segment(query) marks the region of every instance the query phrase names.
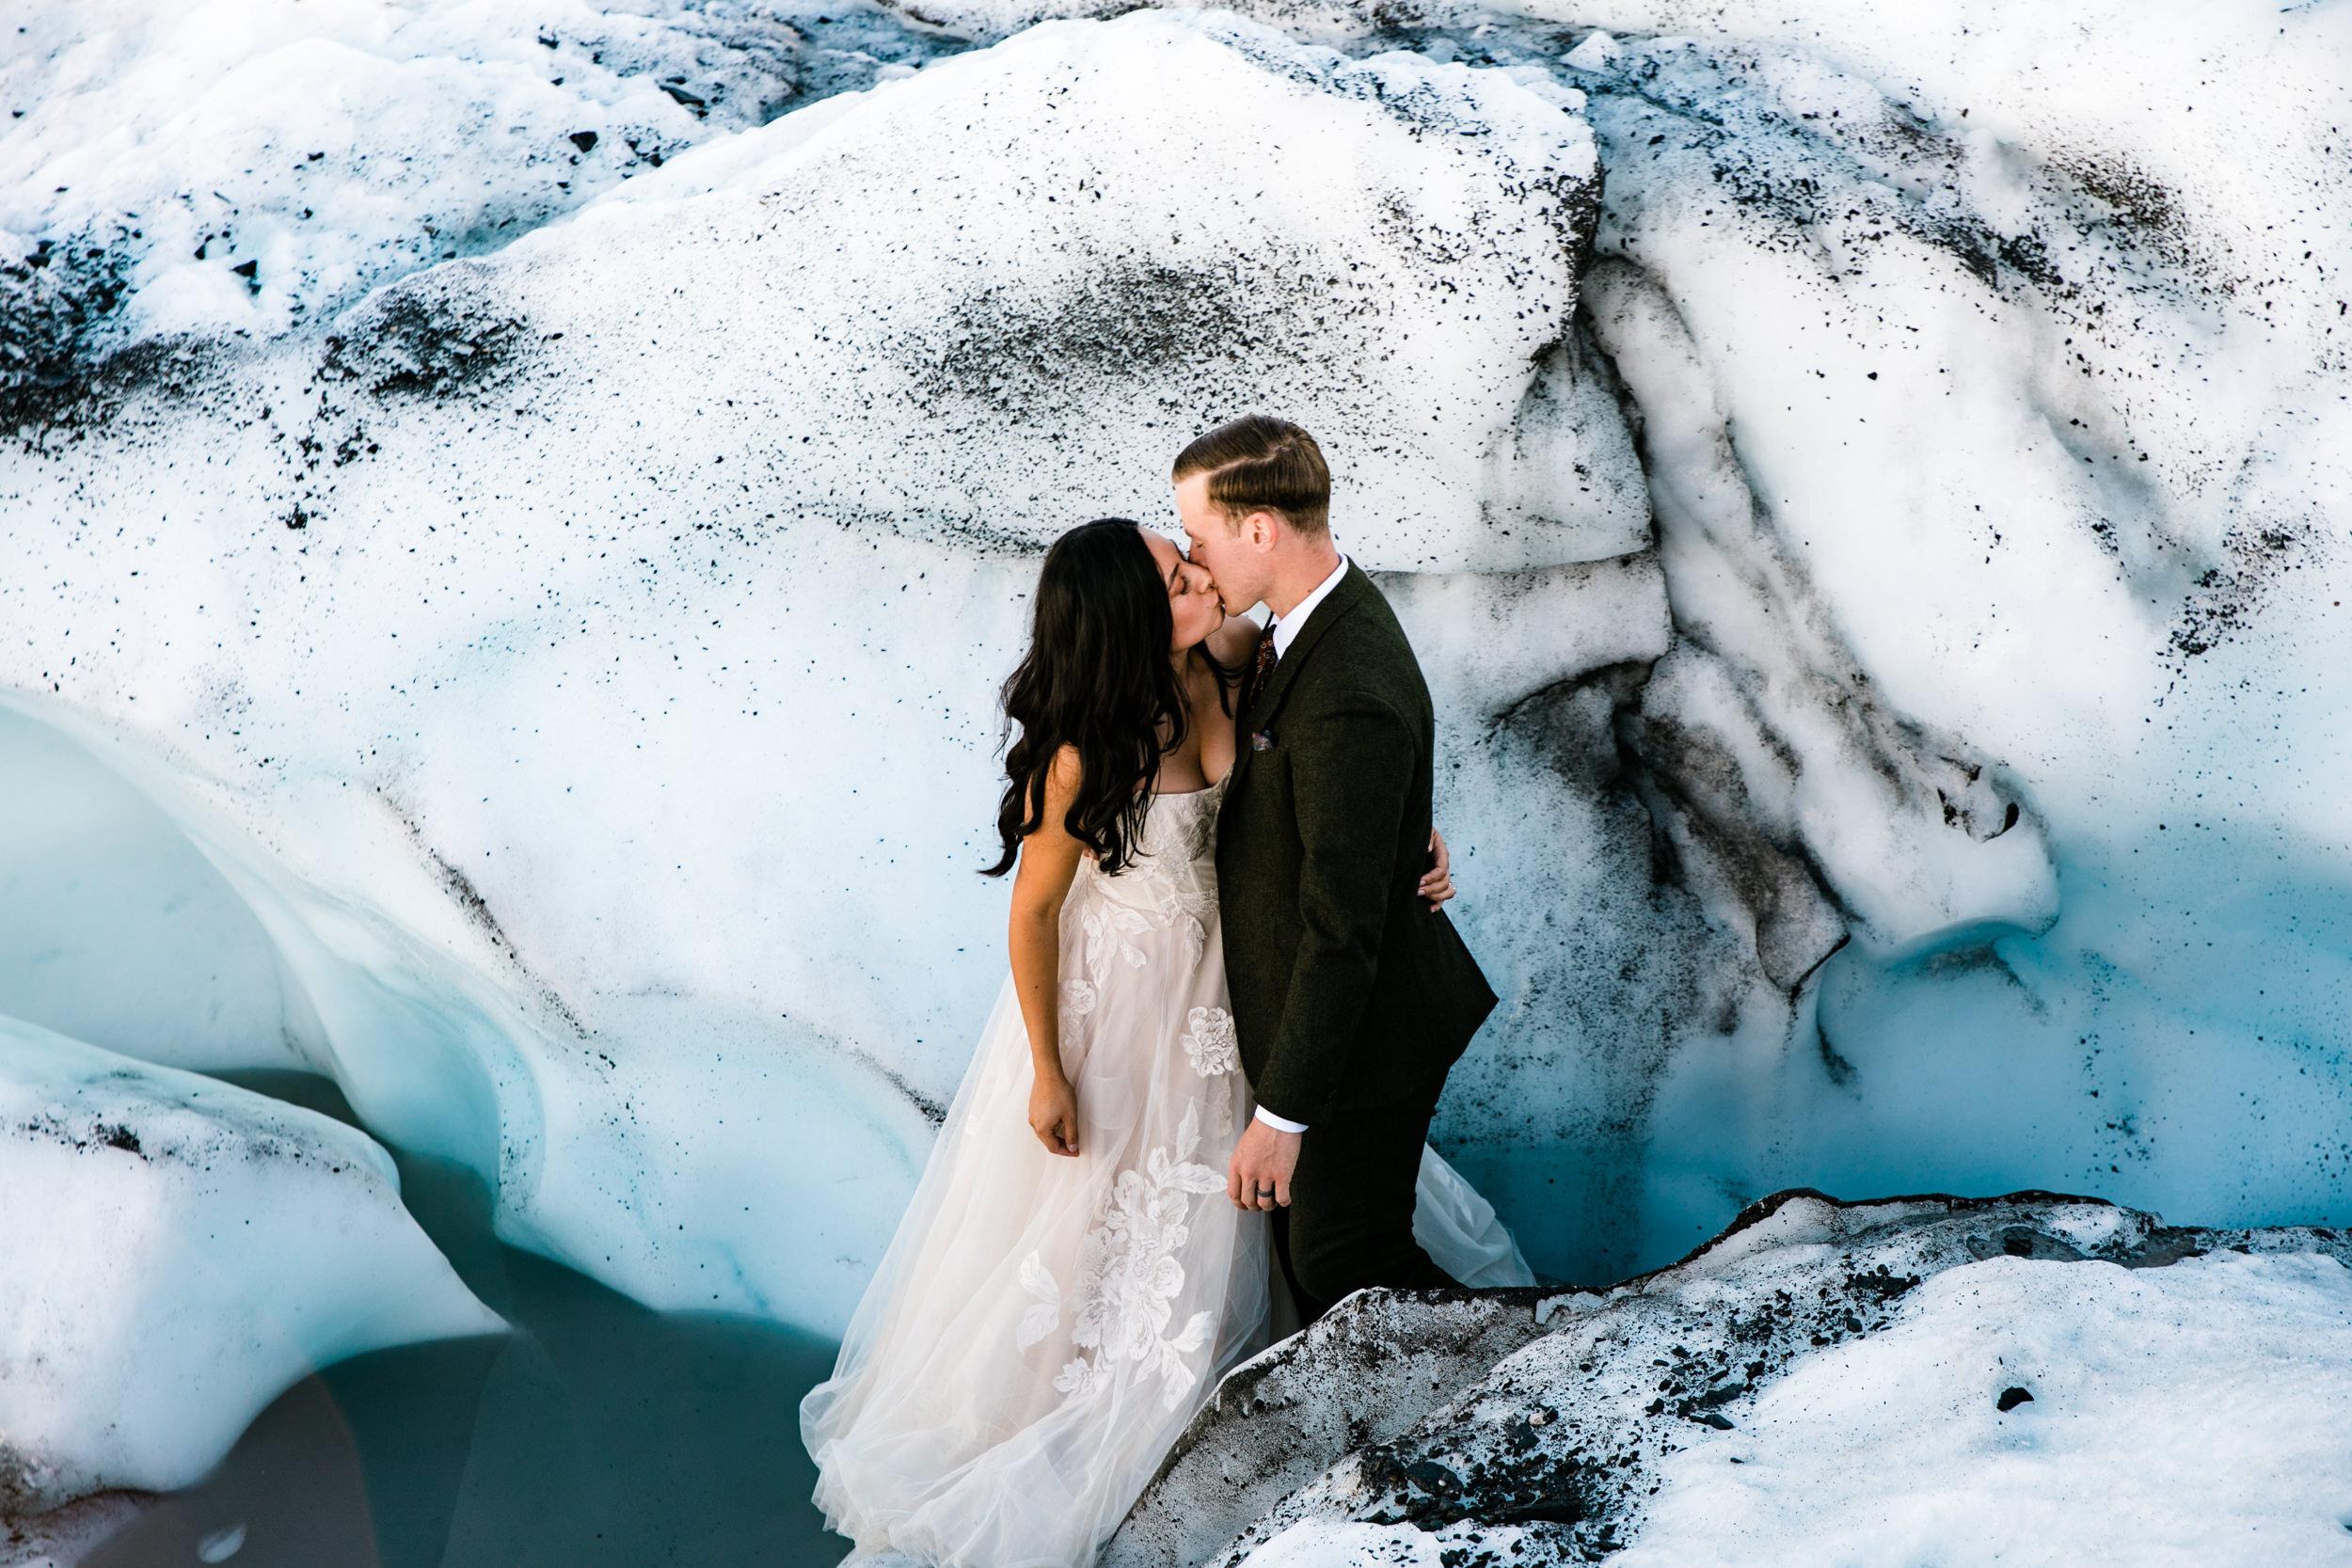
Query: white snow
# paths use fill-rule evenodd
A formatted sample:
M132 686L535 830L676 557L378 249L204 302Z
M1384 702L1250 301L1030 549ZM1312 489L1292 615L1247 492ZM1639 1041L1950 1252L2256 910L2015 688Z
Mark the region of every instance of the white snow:
M476 1301L401 1206L391 1161L368 1136L316 1114L175 1069L151 1066L0 1018L0 1505L12 1513L106 1487L169 1489L199 1480L268 1402L313 1368L388 1344L501 1331L502 1321Z
M728 18L686 6L608 10L573 0L522 9L459 0L396 8L365 0L209 0L194 6L142 0L75 0L75 4L17 8L25 24L0 60L0 95L13 119L0 143L0 252L12 260L45 238L62 246L103 245L130 270L125 333L278 329L340 310L374 284L436 261L494 249L716 132L759 124L791 93L798 34L758 7ZM658 85L672 77L705 102L706 120Z
M1292 1526L1245 1560L1256 1568L1329 1568L1341 1564L1393 1563L1417 1568L1438 1568L1449 1544L1435 1532L1406 1531L1367 1524L1313 1519Z
M2339 1458L2352 1386L2352 1280L2340 1230L2177 1230L2127 1209L2026 1195L1997 1200L1919 1198L1844 1206L1792 1193L1681 1264L1613 1289L1551 1297L1546 1333L1520 1299L1486 1298L1454 1339L1501 1338L1482 1376L1449 1368L1451 1386L1402 1432L1332 1433L1300 1461L1327 1468L1269 1509L1222 1478L1253 1475L1268 1410L1344 1397L1347 1366L1385 1352L1375 1296L1238 1372L1171 1466L1158 1514L1184 1518L1202 1549L1186 1560L1311 1568L1382 1563L2338 1563L2352 1560L2352 1484Z
M1896 1562L1988 1562L2158 1568L2229 1562L2314 1564L2352 1561L2352 1487L2340 1460L2352 1407L2352 1272L2335 1259L2302 1253L2248 1257L2225 1251L2155 1270L1999 1258L1940 1274L1920 1287L1887 1330L1804 1357L1723 1433L1692 1425L1681 1447L1657 1461L1661 1483L1636 1538L1610 1560L1629 1568L1717 1564L1859 1568ZM1246 1557L1252 1568L1348 1568L1470 1560L1559 1560L1516 1528L1458 1525L1437 1530L1315 1517L1290 1526ZM2012 1387L2032 1395L2004 1413L1998 1402Z
M1760 1396L1734 1432L1704 1433L1661 1464L1663 1482L1638 1542L1614 1560L1632 1568L1670 1564L1836 1565L1936 1560L2156 1567L2223 1562L2329 1563L2352 1561L2352 1480L2342 1467L2343 1433L2352 1416L2352 1272L2332 1257L2218 1253L2153 1270L1997 1258L1929 1279L1886 1332L1811 1356ZM2032 1397L2002 1413L1997 1402L2012 1387Z

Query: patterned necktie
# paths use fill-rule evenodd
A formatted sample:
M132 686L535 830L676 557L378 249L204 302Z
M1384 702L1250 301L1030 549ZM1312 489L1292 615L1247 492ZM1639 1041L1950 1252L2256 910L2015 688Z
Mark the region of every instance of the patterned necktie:
M1245 711L1253 703L1277 664L1274 624L1270 620L1258 643L1254 663L1246 685L1243 705Z

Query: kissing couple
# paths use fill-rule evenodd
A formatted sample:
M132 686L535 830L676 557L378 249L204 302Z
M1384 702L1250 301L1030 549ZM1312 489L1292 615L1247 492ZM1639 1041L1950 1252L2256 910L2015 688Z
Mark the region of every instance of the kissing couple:
M1418 663L1387 601L1330 537L1328 467L1311 436L1288 421L1252 415L1208 432L1178 455L1171 477L1190 553L1122 518L1085 523L1056 541L1041 568L1029 648L1004 689L1011 725L995 876L1016 868L1009 936L1010 973L910 1207L848 1330L834 1374L803 1400L802 1432L820 1472L815 1498L859 1559L891 1554L944 1568L1087 1568L1222 1374L1356 1290L1534 1283L1515 1243L1486 1203L1425 1145L1444 1079L1496 999L1441 907L1454 892L1432 815L1434 710ZM1262 604L1272 613L1264 629L1233 611Z

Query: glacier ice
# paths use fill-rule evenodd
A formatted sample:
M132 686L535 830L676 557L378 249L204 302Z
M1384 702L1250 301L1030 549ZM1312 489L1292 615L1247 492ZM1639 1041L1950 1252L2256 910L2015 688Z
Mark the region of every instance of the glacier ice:
M13 119L0 143L0 261L13 265L0 287L0 390L72 372L70 338L99 318L101 339L115 345L171 333L271 333L331 320L373 287L434 261L491 251L690 149L886 71L914 69L938 48L922 34L852 4L819 25L762 4L601 6L566 0L524 10L444 0L396 8L342 0L215 0L193 6L103 0L28 8L0 63L0 91Z
M1121 1568L1470 1562L1874 1562L1920 1559L2079 1562L2328 1561L2342 1556L2343 1481L2326 1459L2352 1396L2352 1244L2335 1229L2178 1229L2136 1212L2039 1193L1979 1200L1932 1196L1852 1204L1791 1191L1755 1204L1708 1246L1674 1266L1604 1291L1369 1293L1231 1374L1111 1547ZM1367 1361L1411 1388L1380 1388L1371 1422L1358 1387Z
M1902 1324L1839 1355L1820 1357L1757 1401L1738 1445L1702 1444L1667 1459L1648 1527L1625 1564L1780 1563L1883 1560L1930 1551L1990 1560L2026 1546L2052 1560L2185 1563L2231 1560L2323 1560L2341 1552L2343 1489L2327 1479L2327 1454L2352 1406L2352 1369L2344 1355L2352 1278L2339 1259L2311 1255L2249 1257L2223 1250L2159 1271L2127 1272L2005 1259L1930 1281ZM2099 1496L2095 1539L2082 1540L2083 1497Z
M1288 1339L1273 1354L1263 1354L1224 1377L1099 1559L1105 1568L1178 1568L1215 1558L1244 1527L1318 1477L1339 1456L1365 1443L1389 1443L1543 1331L1531 1309L1544 1293L1532 1287L1501 1298L1495 1293L1359 1291L1334 1307L1309 1334ZM1498 1310L1499 1298L1521 1308Z
M1634 4L1533 18L1267 4L1257 24L1216 14L1058 22L772 119L787 55L727 44L733 109L666 93L717 10L573 11L549 36L657 40L574 78L514 16L262 7L110 133L177 33L165 11L35 7L45 42L91 84L33 102L22 55L0 182L24 290L95 247L124 291L50 381L18 381L0 472L0 776L59 825L1 821L0 909L0 1011L179 1067L306 1066L331 1072L388 1142L468 1162L497 1188L502 1232L646 1299L838 1324L882 1243L997 983L1001 892L978 880L994 715L1038 544L1084 515L1161 516L1168 453L1239 407L1278 406L1319 431L1341 466L1340 536L1395 600L1438 697L1463 924L1505 1003L1454 1078L1436 1135L1551 1275L1613 1278L1678 1253L1765 1190L2090 1189L2199 1222L2330 1221L2346 1203L2344 674L2344 181L2332 146L2345 24L2328 8L1946 6ZM255 219L258 293L214 262L201 211L119 245L82 200L141 213L314 123L268 84L332 47L347 102L411 101L383 146L424 166L391 199L342 161L308 232L280 164L217 190ZM546 194L589 100L665 130L663 162ZM420 225L459 185L484 214L438 265ZM923 10L986 33L1042 13ZM375 155L363 111L334 146Z
M9 1261L0 1279L0 1508L15 1514L103 1488L170 1489L198 1480L263 1405L310 1369L388 1344L500 1332L503 1322L475 1299L402 1207L391 1161L369 1137L316 1114L172 1068L151 1065L0 1018L0 1249Z
M66 863L25 849L12 876L27 892L72 880L87 913L70 950L26 960L25 1006L91 1012L136 960L105 924L115 902L169 905L174 875L246 911L215 925L186 908L177 930L241 933L242 974L193 988L230 1011L175 1058L199 1067L301 1065L333 1074L371 1129L405 1149L465 1161L496 1185L501 1231L660 1306L748 1310L837 1328L890 1228L994 976L997 891L972 875L982 819L939 811L941 788L987 795L990 683L1020 630L1022 550L1103 494L1158 495L1169 409L1120 396L1147 372L1194 381L1197 421L1216 408L1223 280L1267 229L1285 236L1267 291L1354 276L1352 352L1398 365L1380 388L1332 384L1329 353L1279 292L1257 301L1264 370L1328 400L1331 427L1374 430L1404 397L1432 435L1359 462L1440 466L1393 550L1606 556L1635 541L1622 488L1594 501L1521 478L1526 543L1481 544L1479 488L1574 294L1564 232L1590 217L1590 144L1566 92L1398 56L1358 64L1246 26L1139 18L1112 27L1059 27L752 133L720 155L684 159L489 263L430 270L358 306L323 343L299 337L213 364L209 394L151 387L82 442L15 453L10 478L149 518L135 533L16 534L45 564L7 581L36 691L7 724L14 769L112 811ZM1182 165L1195 212L1154 150L1173 134L1171 81L1207 94L1270 93L1291 151L1353 173L1339 209L1207 200L1252 150L1241 135ZM1025 155L946 174L945 195L906 188L906 173L945 166L967 119L994 111ZM1094 436L1045 492L994 425L1050 446L1091 402ZM897 288L846 330L822 310L848 254ZM1019 213L1076 191L1052 270ZM1090 117L1132 162L1123 177L1057 128ZM145 883L101 888L80 867L103 849ZM1475 277L1408 218L1484 246ZM77 683L96 659L130 681L106 702ZM1492 281L1528 308L1492 310L1460 290ZM1010 356L1057 332L1048 371ZM1137 302L1156 362L1133 360ZM963 241L936 220L943 201L968 218ZM1168 222L1156 250L1124 237Z
M1725 1190L1780 1185L2090 1188L2205 1217L2327 1218L2343 1204L2341 1035L2343 798L2304 781L2339 766L2343 698L2343 368L2327 271L2344 262L2323 107L2340 94L2341 21L2201 8L2142 45L2140 11L2100 7L2066 23L2001 4L1961 14L1823 6L1800 28L1753 7L1656 13L1698 37L1619 37L1573 80L1586 89L1609 179L1586 299L1640 409L1677 645L1642 697L1630 738L1703 824L1721 813L1687 787L1692 774L1735 783L1752 829L1809 863L1855 937L1778 1018L1678 1058L1648 1105L1653 1226L1679 1202L1693 1231ZM1710 736L1734 766L1677 767L1649 744L1662 716L1670 748ZM1686 657L1719 665L1719 678L1675 689ZM1789 794L1756 737L1801 767Z
M127 780L55 728L0 704L0 1016L34 1019L59 1034L148 1061L186 1068L295 1066L303 1061L278 954L262 923L171 817Z
M654 1307L752 1312L806 1325L846 1315L909 1190L930 1131L920 1112L876 1069L828 1051L783 1020L760 1023L757 1050L744 1048L745 1023L692 1002L612 996L591 1027L543 989L517 982L510 948L461 875L415 852L415 840L373 804L356 816L339 813L340 786L316 800L339 873L334 882L303 879L212 779L58 709L0 699L0 777L15 800L60 807L0 840L9 856L0 884L33 949L0 977L0 1001L40 1019L78 1018L109 1049L201 1070L295 1068L332 1075L370 1128L403 1150L471 1166L498 1196L500 1234L604 1278ZM611 1034L654 1033L674 1054L625 1063ZM816 1191L822 1202L781 1201Z

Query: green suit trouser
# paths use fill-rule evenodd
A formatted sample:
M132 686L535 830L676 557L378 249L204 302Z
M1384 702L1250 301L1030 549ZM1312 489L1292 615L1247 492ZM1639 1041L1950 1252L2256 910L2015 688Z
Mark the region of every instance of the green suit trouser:
M1302 1322L1309 1322L1344 1296L1365 1287L1420 1289L1456 1286L1412 1237L1418 1177L1428 1129L1445 1081L1443 1073L1391 1102L1333 1113L1304 1132L1288 1210L1277 1212L1276 1240Z

